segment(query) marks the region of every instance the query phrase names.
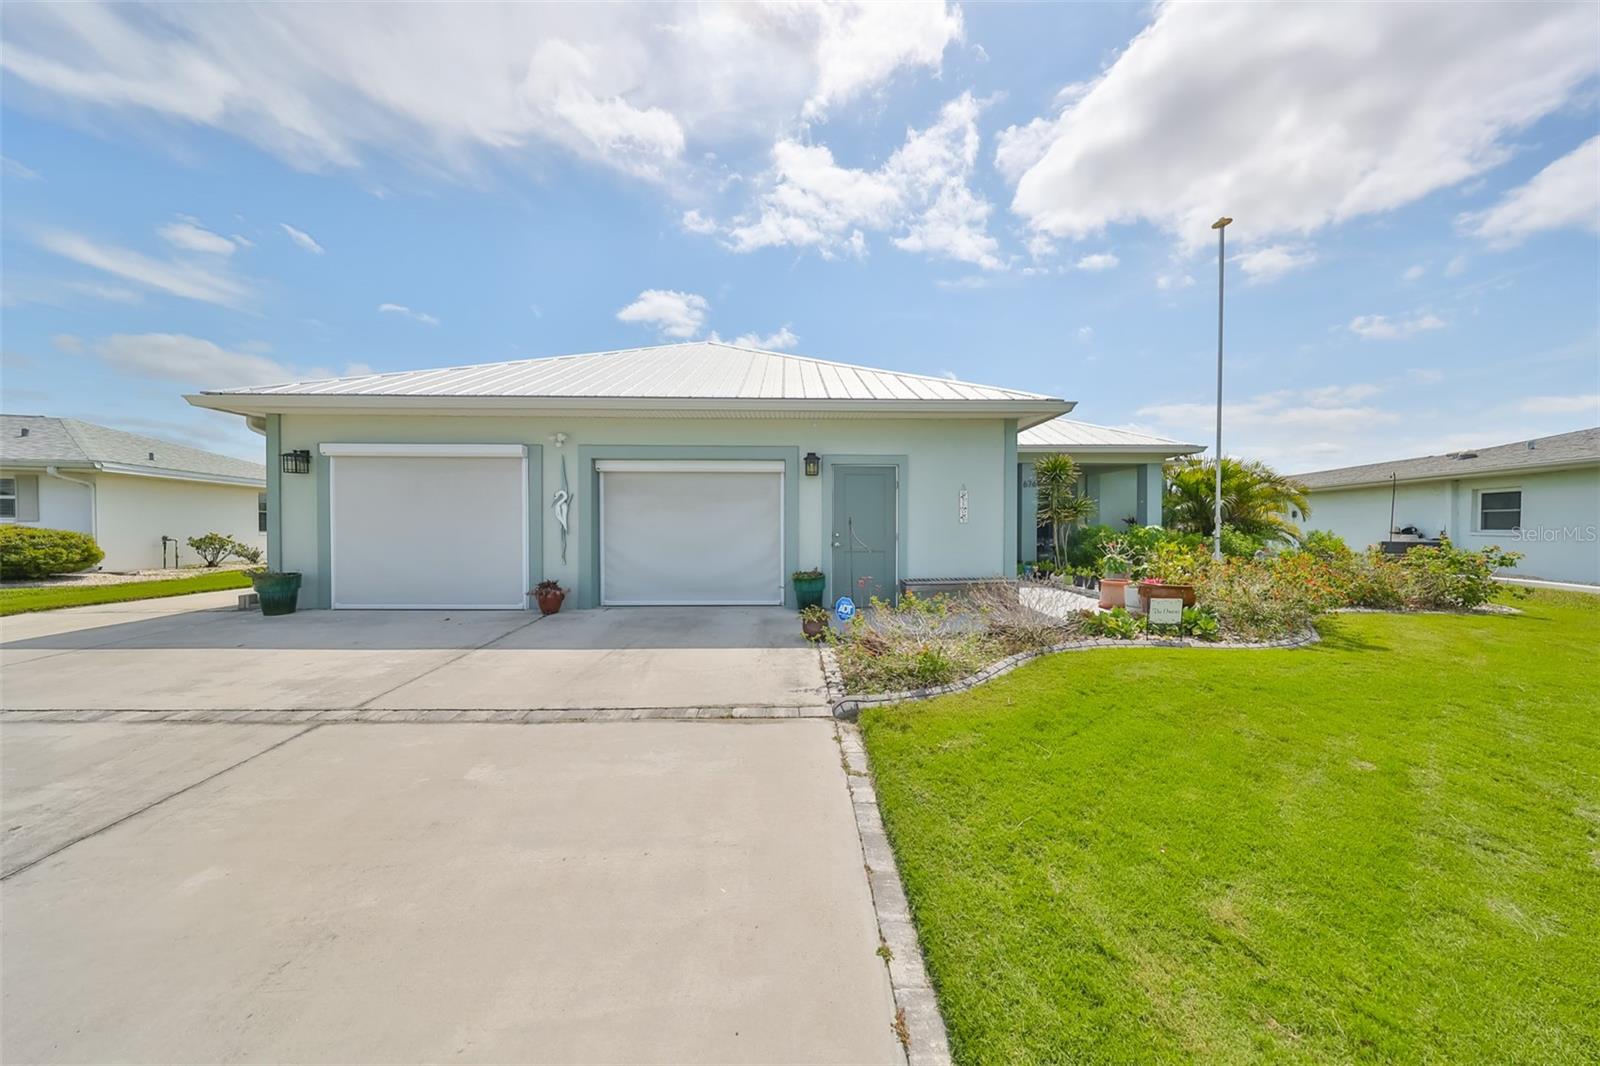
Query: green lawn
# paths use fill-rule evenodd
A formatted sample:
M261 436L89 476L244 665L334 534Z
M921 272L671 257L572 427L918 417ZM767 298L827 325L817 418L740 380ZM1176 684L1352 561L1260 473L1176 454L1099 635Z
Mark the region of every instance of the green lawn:
M883 810L960 1063L1247 1061L1600 1062L1600 597L1538 592L1518 616L1340 615L1323 623L1323 644L1298 651L1113 650L1051 656L971 693L864 713L863 724Z
M15 588L0 589L0 616L67 607L128 601L250 587L250 580L245 572L237 569L209 572L187 577L100 585Z

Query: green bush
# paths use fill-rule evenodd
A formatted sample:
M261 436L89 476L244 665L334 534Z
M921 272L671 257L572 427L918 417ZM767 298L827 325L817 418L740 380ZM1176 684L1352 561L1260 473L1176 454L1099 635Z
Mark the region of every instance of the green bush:
M98 564L104 557L104 553L90 536L75 531L7 525L0 527L0 579L33 579L59 574L78 572Z
M1300 539L1299 550L1321 559L1341 559L1350 557L1353 553L1346 542L1336 534L1323 530L1312 530L1306 532Z
M1424 609L1471 609L1488 603L1495 594L1505 588L1493 578L1496 570L1514 567L1523 555L1494 546L1481 551L1472 551L1455 547L1447 538L1437 547L1415 547L1401 557L1399 565L1406 578L1406 601L1409 606Z
M1234 559L1251 559L1264 548L1265 542L1262 538L1251 535L1232 526L1225 525L1222 532L1221 545L1224 557Z
M211 532L200 536L188 538L187 543L200 557L206 567L213 568L230 556L235 556L246 562L257 564L261 561L261 551L230 536L216 532Z
M1320 613L1338 604L1337 598L1315 583L1306 581L1303 569L1283 567L1282 560L1225 559L1221 564L1212 563L1196 582L1198 602L1214 615L1223 634L1253 640L1275 639L1303 632Z
M1143 616L1133 615L1123 607L1119 606L1104 612L1084 612L1081 624L1082 631L1086 634L1128 640L1135 639L1146 631L1148 627L1147 621Z

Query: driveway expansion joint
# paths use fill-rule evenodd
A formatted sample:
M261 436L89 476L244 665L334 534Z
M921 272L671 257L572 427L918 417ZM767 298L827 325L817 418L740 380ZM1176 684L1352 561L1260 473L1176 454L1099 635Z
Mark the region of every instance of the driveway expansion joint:
M0 874L0 883L32 868L86 840L90 839L127 822L152 809L198 788L260 757L276 750L318 728L318 723L313 723L251 754L182 787L147 803L128 813L78 835L40 856Z
M882 822L868 759L858 726L849 721L836 721L835 728L860 841L881 943L897 1013L896 1032L902 1036L908 1066L950 1066L952 1060L947 1030L926 970L924 958L894 856Z

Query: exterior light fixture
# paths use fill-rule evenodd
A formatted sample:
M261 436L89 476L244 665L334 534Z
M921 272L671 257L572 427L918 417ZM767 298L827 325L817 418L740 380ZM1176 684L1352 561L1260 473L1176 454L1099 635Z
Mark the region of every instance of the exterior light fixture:
M806 477L814 477L820 475L821 465L821 458L814 452L808 452L804 457L804 472Z
M280 454L280 468L282 473L293 474L306 474L310 472L311 464L311 458L309 450L296 450Z

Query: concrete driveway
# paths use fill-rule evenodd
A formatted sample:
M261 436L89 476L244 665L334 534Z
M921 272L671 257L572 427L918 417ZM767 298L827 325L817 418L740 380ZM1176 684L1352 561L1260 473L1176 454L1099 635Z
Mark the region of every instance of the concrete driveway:
M801 638L795 612L774 608L615 608L564 612L547 618L526 611L313 611L275 618L230 609L238 594L229 592L13 616L0 621L0 705L9 710L452 710L674 708L768 708L826 713L819 655Z
M9 1062L900 1062L891 999L833 725L829 721L667 722L555 725L256 725L10 722L1 725L5 818L0 1059Z

